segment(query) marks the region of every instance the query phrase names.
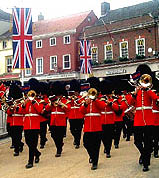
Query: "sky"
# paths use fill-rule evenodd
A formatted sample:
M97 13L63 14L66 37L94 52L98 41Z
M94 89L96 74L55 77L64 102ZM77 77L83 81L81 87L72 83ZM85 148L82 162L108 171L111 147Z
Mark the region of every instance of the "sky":
M16 6L17 7L21 7L32 8L32 11L33 21L37 21L38 13L39 15L41 11L45 19L49 19L54 18L61 17L86 11L93 10L97 17L100 17L101 11L101 3L105 1L110 3L110 8L111 10L128 6L144 2L151 1L149 0L1 0L0 5L0 9L1 9L7 12L11 13L11 9Z

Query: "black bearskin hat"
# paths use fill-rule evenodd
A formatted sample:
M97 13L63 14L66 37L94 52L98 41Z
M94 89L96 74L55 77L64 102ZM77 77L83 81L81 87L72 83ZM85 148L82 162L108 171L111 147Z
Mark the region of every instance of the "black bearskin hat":
M23 97L21 88L17 85L15 84L11 84L10 88L9 89L9 97L13 98L14 100L19 99Z
M87 82L90 83L90 88L95 88L99 93L100 89L100 83L99 78L95 77L91 77L87 79Z
M106 94L111 94L114 89L113 83L109 80L104 80L100 82L100 88L101 94L105 95Z
M32 78L28 81L29 87L30 85L30 90L34 90L38 95L40 92L40 84L38 80L34 78Z
M70 89L69 90L71 91L80 92L81 88L80 90L80 82L78 80L74 79L70 81Z
M57 96L62 95L64 95L65 91L65 88L63 84L61 83L63 82L57 81L51 84L51 92L52 94Z
M146 64L142 64L138 66L136 70L136 72L140 72L141 75L146 74L148 74L152 76L152 72L150 67Z

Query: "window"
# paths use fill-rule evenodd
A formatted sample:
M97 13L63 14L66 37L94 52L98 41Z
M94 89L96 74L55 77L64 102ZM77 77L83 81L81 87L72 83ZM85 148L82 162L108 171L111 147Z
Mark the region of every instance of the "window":
M26 77L27 75L31 75L31 69L25 69L25 73Z
M10 56L6 58L6 72L8 73L12 72L12 57Z
M43 58L37 58L36 61L36 73L39 74L43 74Z
M112 44L107 44L109 45L105 45L105 59L108 60L112 60L113 58Z
M94 64L94 62L98 63L98 48L96 47L92 47L91 50L92 60Z
M56 67L57 69L57 56L50 56L50 70L55 70Z
M123 41L125 42L120 42L119 46L120 44L120 57L123 58L128 58L128 41Z
M56 44L56 38L54 37L52 38L50 38L50 46L55 46Z
M42 40L38 40L37 42L36 40L36 48L42 48Z
M3 41L3 49L7 48L7 42L5 41Z
M64 36L63 39L64 44L70 44L70 35L66 35L68 36Z
M71 68L70 61L70 55L69 54L67 55L63 55L63 69L70 69Z
M143 38L139 39L137 39L136 42L136 54L140 56L145 56L145 39Z

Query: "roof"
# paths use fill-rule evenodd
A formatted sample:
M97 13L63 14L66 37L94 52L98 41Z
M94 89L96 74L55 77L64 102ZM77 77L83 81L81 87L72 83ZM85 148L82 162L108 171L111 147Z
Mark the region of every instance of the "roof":
M57 18L48 20L45 20L34 22L33 31L33 36L37 35L46 34L52 33L63 32L74 30L80 25L83 21L92 11L86 11L88 12L84 12L68 16L64 17Z
M0 21L10 21L11 17L11 14L8 13L3 11L3 10L0 9Z
M159 1L157 0L152 0L154 1L150 1L142 3L135 5L122 8L117 9L115 10L111 10L104 16L100 17L98 21L97 20L96 25L99 25L103 23L101 20L104 20L105 23L108 23L116 21L128 19L137 17L142 16L148 14L153 15L151 16L157 17L159 14Z

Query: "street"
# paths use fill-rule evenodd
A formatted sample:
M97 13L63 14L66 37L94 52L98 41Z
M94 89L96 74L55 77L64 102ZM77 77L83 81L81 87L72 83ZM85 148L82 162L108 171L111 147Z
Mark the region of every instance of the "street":
M103 144L101 145L99 161L98 168L97 170L90 170L91 166L88 162L88 155L86 151L83 146L83 143L81 143L81 147L79 149L75 149L73 145L73 140L68 127L67 136L64 140L64 147L63 152L61 157L55 158L56 149L53 141L50 136L50 133L47 134L48 141L46 144L45 148L40 150L42 154L40 158L40 162L38 164L34 164L34 167L30 169L26 169L25 166L28 160L28 149L25 143L24 150L19 156L15 157L13 155L13 150L9 148L11 143L9 138L0 140L0 178L159 178L159 159L155 159L152 154L150 170L151 171L145 172L142 171L142 166L138 164L139 154L133 143L133 137L131 137L131 142L126 142L121 136L121 141L118 149L114 149L114 146L112 147L111 158L106 158L103 152Z

